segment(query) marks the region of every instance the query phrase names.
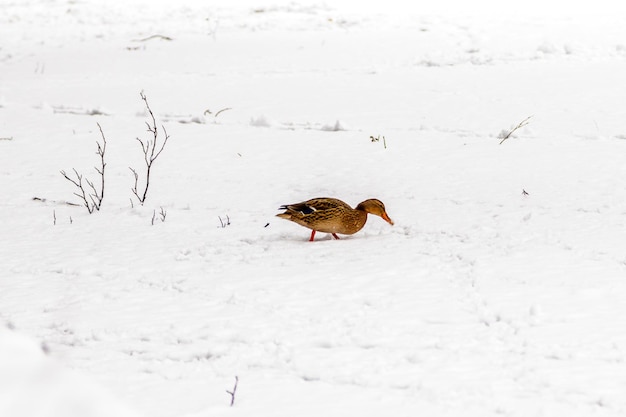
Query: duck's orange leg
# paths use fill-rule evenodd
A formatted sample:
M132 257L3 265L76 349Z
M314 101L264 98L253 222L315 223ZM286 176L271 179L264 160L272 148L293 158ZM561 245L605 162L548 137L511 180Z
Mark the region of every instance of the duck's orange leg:
M335 239L339 240L340 238L336 235L338 234L332 233L332 235Z
M314 241L314 238L316 231L314 230L313 229L309 240L310 242Z

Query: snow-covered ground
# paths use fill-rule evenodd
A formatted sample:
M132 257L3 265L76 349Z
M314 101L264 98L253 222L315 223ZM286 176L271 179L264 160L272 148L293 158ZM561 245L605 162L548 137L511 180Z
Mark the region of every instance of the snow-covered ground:
M407 8L398 0L367 7L353 2L260 1L208 2L4 0L0 10L0 416L148 416L152 417L247 416L622 416L626 414L626 138L626 12L605 1L550 6L550 2L528 1L516 9L496 1L464 2L450 0ZM353 205L371 196L383 200L395 227L374 216L360 233L337 241L322 233L310 244L308 230L275 217L280 205L320 196L338 197ZM141 91L171 138L154 165L147 200L142 207L133 196L131 166L143 175L145 168L139 139L150 139ZM78 202L73 186L58 173L74 169L97 183L99 123L107 140L103 209L90 215ZM502 143L500 138L529 116L528 123ZM233 407L230 403L236 376L238 380Z

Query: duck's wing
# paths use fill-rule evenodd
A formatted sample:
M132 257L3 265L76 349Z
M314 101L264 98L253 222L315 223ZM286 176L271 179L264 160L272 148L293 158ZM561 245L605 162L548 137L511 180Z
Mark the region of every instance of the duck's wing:
M317 198L298 203L283 205L278 209L283 210L300 213L303 215L308 215L317 212L321 212L329 210L333 211L338 210L351 210L351 207L347 204L340 200L332 198Z
M344 202L338 199L332 198L316 198L304 202L299 204L306 206L310 210L316 211L333 210L353 210L350 206Z
M310 206L305 203L307 202L302 202L300 203L291 204L279 206L279 210L285 210L288 212L292 212L299 213L305 215L307 215L317 211L315 208Z

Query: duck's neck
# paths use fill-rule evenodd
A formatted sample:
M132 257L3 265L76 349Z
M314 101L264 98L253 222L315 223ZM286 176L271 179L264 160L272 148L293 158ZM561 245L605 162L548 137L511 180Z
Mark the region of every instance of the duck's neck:
M368 208L368 201L365 201L360 203L356 206L355 210L358 210L367 213L371 213L371 212Z
M356 214L354 217L355 225L359 229L361 229L365 224L367 220L368 211L366 210L364 205L361 203L355 208L356 209L352 212Z

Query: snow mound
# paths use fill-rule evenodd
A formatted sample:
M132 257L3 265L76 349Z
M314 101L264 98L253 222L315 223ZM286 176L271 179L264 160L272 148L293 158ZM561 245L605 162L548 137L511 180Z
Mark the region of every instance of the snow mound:
M39 346L32 340L4 327L0 331L0 415L16 417L99 417L109 416L128 417L136 415L114 400L110 394L86 378L74 372L66 370L46 355L45 347Z
M274 124L271 120L264 115L258 115L260 116L252 117L250 120L250 124L251 126L260 127L272 127Z
M343 122L339 120L338 120L333 124L329 124L322 126L320 130L324 131L333 132L341 131L345 131L349 130L348 126Z

